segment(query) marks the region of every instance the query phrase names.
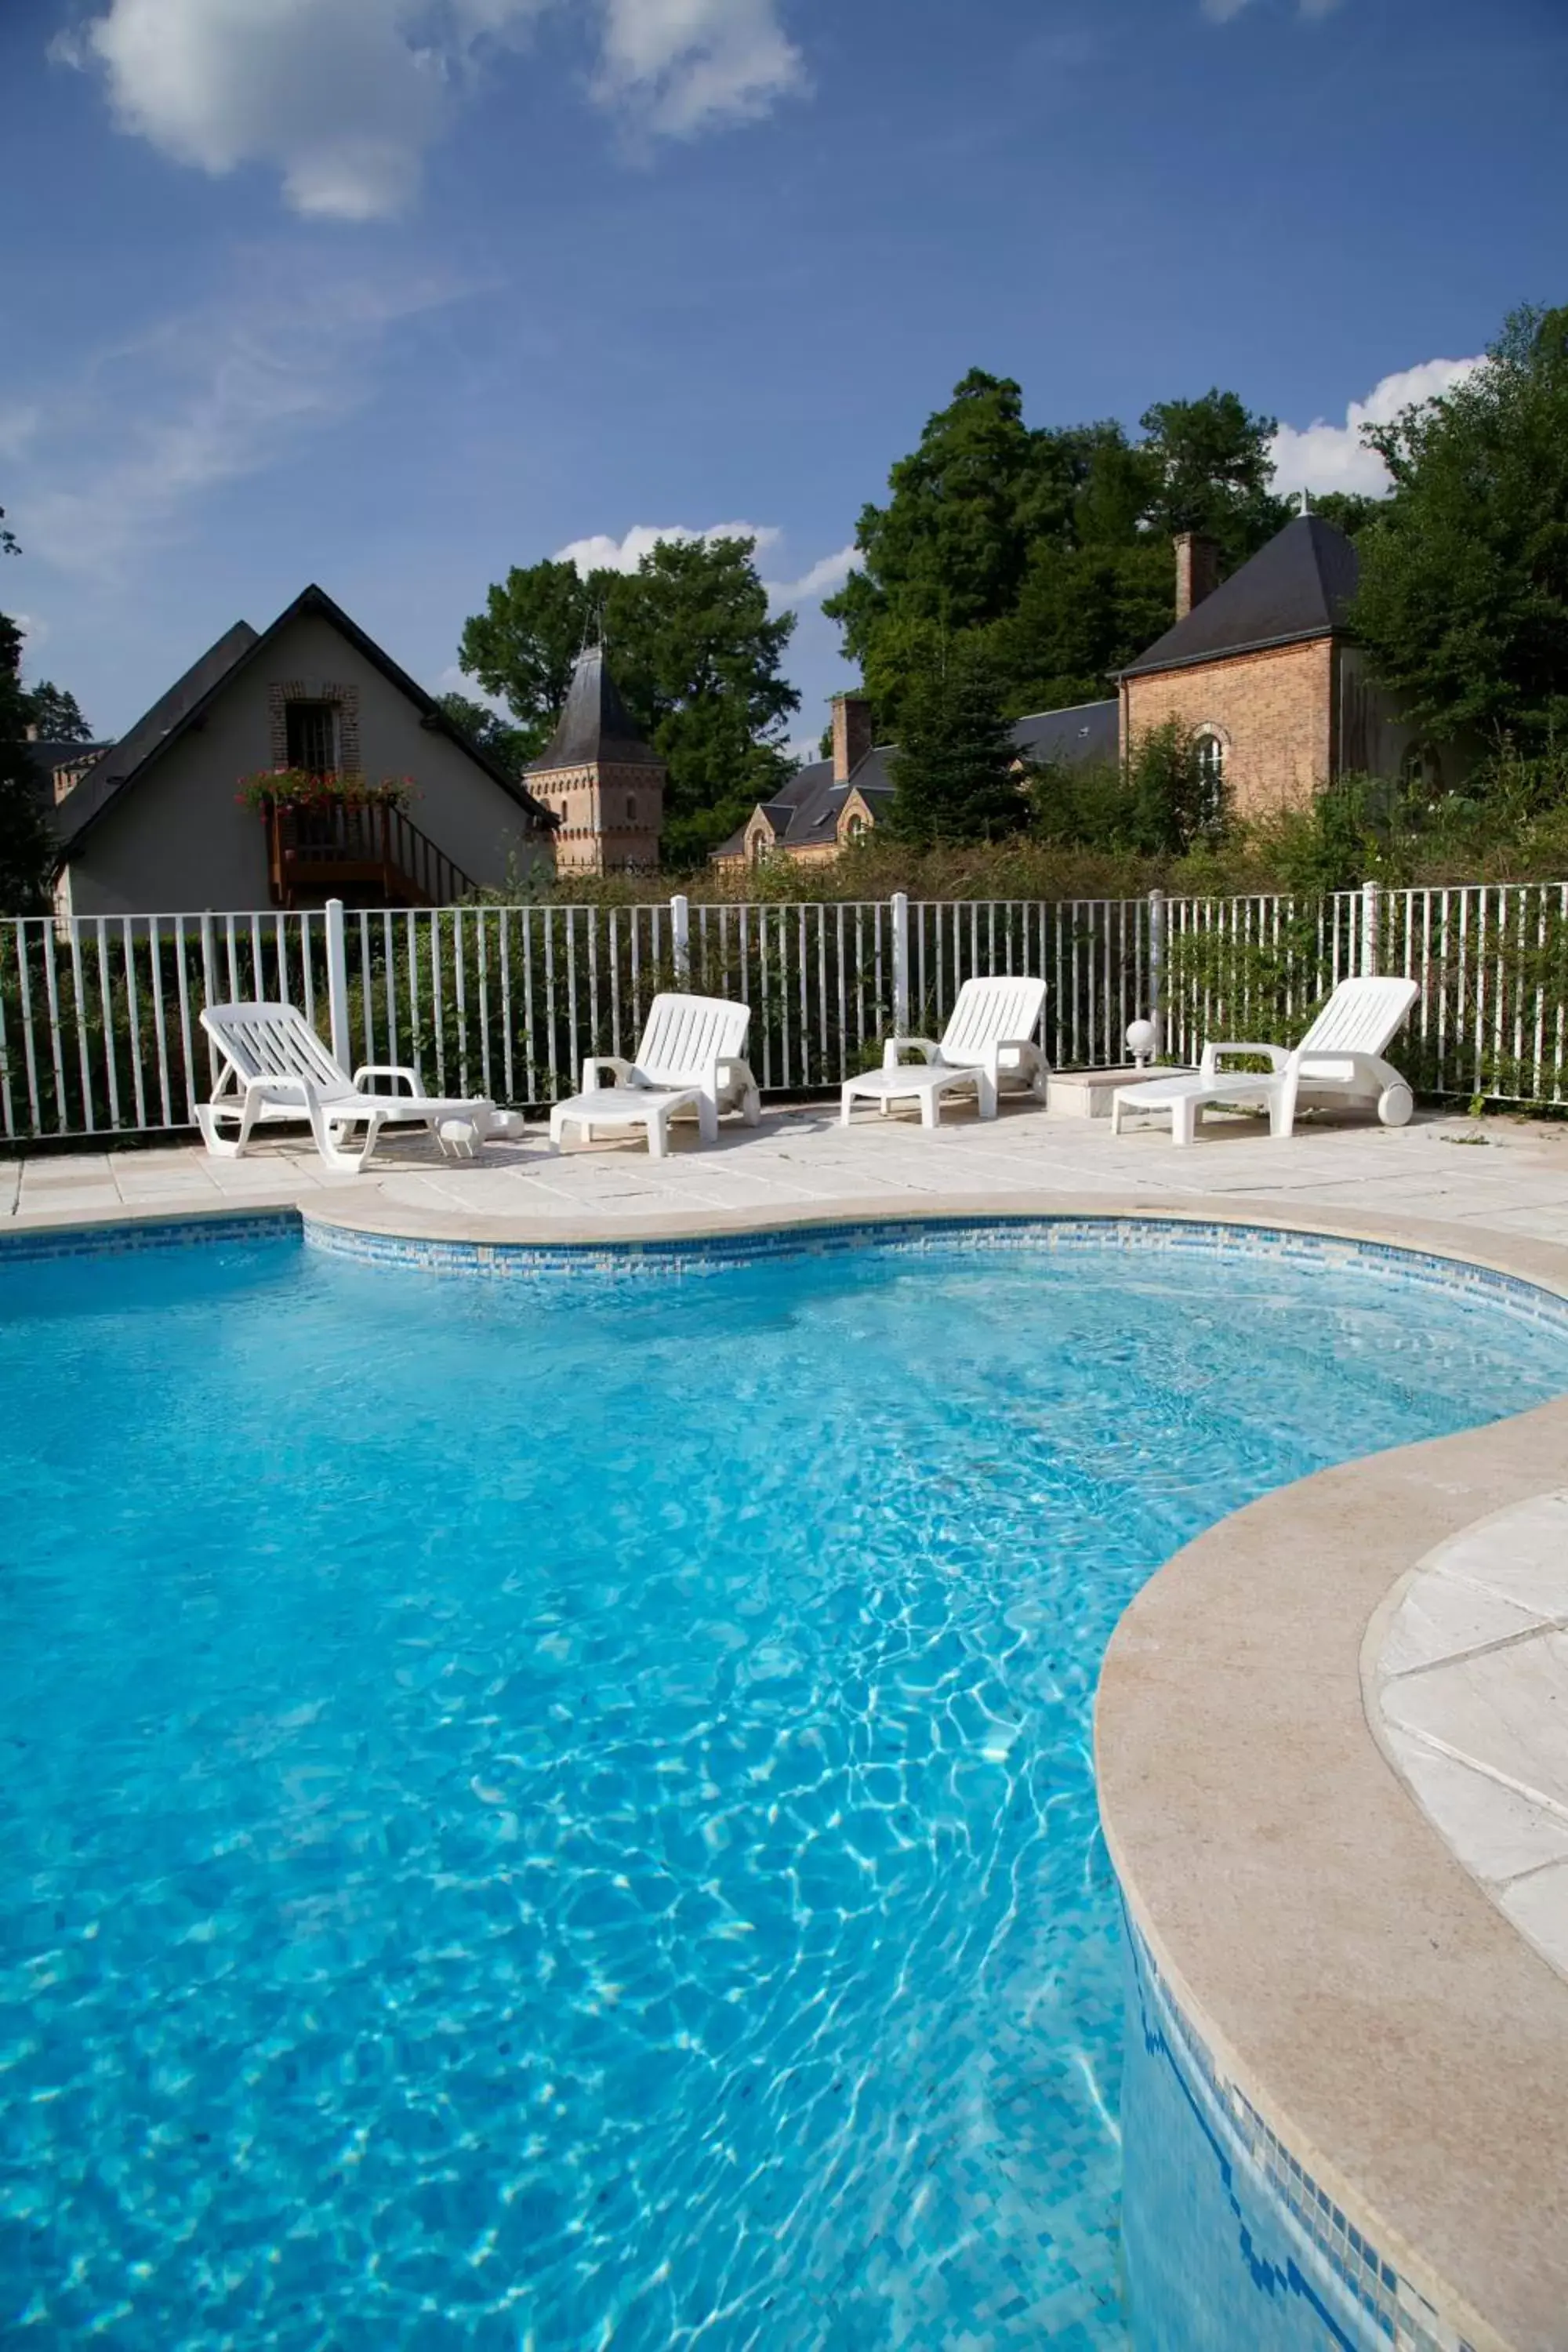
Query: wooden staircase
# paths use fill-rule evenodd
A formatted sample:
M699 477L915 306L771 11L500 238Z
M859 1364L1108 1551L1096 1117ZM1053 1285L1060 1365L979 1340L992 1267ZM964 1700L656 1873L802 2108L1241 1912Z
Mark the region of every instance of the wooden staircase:
M448 906L477 896L479 886L398 808L386 803L344 799L311 805L273 803L265 811L270 890L274 906L289 910L333 897L359 908Z

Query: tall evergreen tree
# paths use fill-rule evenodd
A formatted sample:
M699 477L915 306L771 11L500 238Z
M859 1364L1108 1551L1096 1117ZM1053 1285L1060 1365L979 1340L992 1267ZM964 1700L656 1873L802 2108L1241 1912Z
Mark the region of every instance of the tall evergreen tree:
M1002 705L1001 685L983 643L974 636L949 638L931 665L921 672L906 696L902 730L891 770L895 789L889 826L899 837L918 843L1001 838L1022 828L1028 812L1014 768L1017 757Z

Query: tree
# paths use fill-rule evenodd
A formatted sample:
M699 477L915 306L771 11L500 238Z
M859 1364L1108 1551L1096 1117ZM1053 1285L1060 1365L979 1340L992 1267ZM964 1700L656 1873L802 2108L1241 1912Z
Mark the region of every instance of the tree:
M39 773L26 740L28 722L27 698L18 677L22 636L15 623L0 613L0 912L16 915L46 910L54 860L52 843L42 811Z
M1223 797L1205 763L1201 738L1174 715L1140 736L1126 753L1125 768L1131 846L1145 856L1182 856L1204 840L1216 840L1225 828L1226 811Z
M1272 419L1250 413L1235 394L1214 390L1195 400L1160 403L1146 412L1136 442L1113 420L1057 429L1026 426L1018 383L973 369L924 428L918 448L891 467L888 505L865 507L856 534L862 562L824 610L841 625L846 656L859 666L883 734L902 734L905 702L938 647L962 633L982 633L1011 714L1103 696L1110 677L1172 624L1174 584L1170 540L1178 530L1201 529L1217 539L1228 568L1239 564L1289 519L1291 505L1270 492Z
M1384 513L1385 506L1384 499L1354 492L1315 493L1310 494L1310 511L1332 524L1349 538L1355 540Z
M595 589L607 575L600 573L586 581L571 562L544 561L524 569L512 568L504 583L488 589L485 612L465 621L459 644L459 666L487 691L507 701L531 758L544 746L563 706L575 659L592 628L597 606Z
M544 563L512 572L463 632L459 660L485 688L505 698L532 751L542 748L564 702L574 656L593 627L601 627L616 686L644 736L668 765L664 851L671 864L697 859L743 822L756 802L772 797L790 770L782 741L784 721L799 706L799 696L781 672L784 655L795 624L793 613L771 616L750 538L658 542L630 574L598 570L582 581L570 564Z
M23 691L27 719L40 741L82 744L93 740L92 730L73 695L47 680Z
M456 729L504 768L515 779L521 779L535 747L529 730L510 723L486 705L453 691L437 698L440 707Z
M1441 396L1364 434L1394 477L1394 495L1360 540L1363 575L1351 618L1376 675L1400 699L1416 726L1442 739L1475 733L1534 751L1568 737L1568 308L1514 312L1481 369Z
M890 769L896 789L888 821L895 835L918 844L999 838L1022 829L1027 814L1015 767L1017 757L1003 707L1000 680L982 642L971 635L950 638L937 661L921 673L906 696L902 732Z
M1176 532L1203 531L1218 542L1225 570L1235 570L1290 520L1293 502L1271 493L1273 466L1268 447L1278 428L1276 419L1249 412L1236 394L1215 388L1197 400L1158 403L1140 420L1146 438L1140 450L1150 467L1151 490L1140 524L1167 543Z

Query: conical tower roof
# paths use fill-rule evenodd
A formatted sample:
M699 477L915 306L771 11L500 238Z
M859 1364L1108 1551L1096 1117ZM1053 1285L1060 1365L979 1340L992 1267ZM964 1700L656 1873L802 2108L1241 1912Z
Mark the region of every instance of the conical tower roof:
M615 687L601 644L585 647L577 658L566 702L550 744L529 766L530 773L606 764L663 769L658 754L641 739Z

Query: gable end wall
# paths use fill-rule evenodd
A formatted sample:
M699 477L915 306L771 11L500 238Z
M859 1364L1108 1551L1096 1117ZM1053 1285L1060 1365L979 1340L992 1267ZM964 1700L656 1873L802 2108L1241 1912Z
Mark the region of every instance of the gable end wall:
M448 736L422 725L419 710L321 614L305 614L219 691L202 723L181 736L96 825L68 866L70 903L78 914L263 910L270 905L262 818L236 803L239 779L274 767L274 724L281 701L305 683L317 694L323 680L353 698L361 762L368 778L410 775L416 788L408 815L462 871L487 887L503 887L511 870L550 858L549 845L531 831L526 812Z
M1226 743L1226 776L1234 813L1244 819L1308 803L1337 773L1334 715L1336 649L1332 639L1323 638L1123 681L1122 740L1124 749L1173 715L1192 729L1213 725Z

